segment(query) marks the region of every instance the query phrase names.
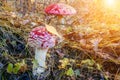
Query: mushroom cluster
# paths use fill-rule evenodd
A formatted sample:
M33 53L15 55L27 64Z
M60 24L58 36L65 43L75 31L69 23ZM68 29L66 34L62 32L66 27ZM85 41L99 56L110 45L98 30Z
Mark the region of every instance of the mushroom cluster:
M40 75L43 71L44 73L44 71L46 67L45 63L46 57L47 52L49 48L51 48L55 46L56 40L55 35L54 35L48 31L47 30L45 27L37 27L33 29L30 33L28 39L28 43L30 46L35 48L35 59L36 63L33 64L33 74L36 75Z
M28 44L32 47L34 47L35 51L35 62L33 64L33 75L39 75L43 72L45 71L46 66L45 62L46 58L46 56L48 49L54 47L56 42L56 38L57 39L55 35L56 35L60 38L62 38L57 32L55 29L47 25L44 26L46 27L37 27L32 30L29 35L28 40ZM58 15L58 18L60 18L62 24L64 24L64 20L63 20L62 16L67 15L75 14L76 12L76 10L72 7L68 5L60 3L56 3L58 4L52 4L47 7L46 7L45 11L47 14L51 14Z

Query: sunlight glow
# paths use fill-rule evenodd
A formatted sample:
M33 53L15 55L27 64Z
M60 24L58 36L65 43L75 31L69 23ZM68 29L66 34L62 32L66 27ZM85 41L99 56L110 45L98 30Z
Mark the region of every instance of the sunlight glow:
M104 5L104 8L106 8L113 11L119 11L120 7L120 0L102 0Z
M105 2L107 6L113 6L117 3L116 2L115 0L104 0L107 2Z

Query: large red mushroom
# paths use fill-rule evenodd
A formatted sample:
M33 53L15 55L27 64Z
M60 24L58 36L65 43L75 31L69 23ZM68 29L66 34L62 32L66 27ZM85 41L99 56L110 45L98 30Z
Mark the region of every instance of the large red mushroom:
M54 3L56 4L52 4L46 7L45 10L45 11L47 14L56 15L58 16L58 20L59 19L61 24L64 25L65 23L63 16L76 14L76 10L72 7L69 5L62 3ZM64 26L63 25L63 27L64 27Z
M46 65L45 64L46 56L48 49L54 47L55 45L56 40L55 35L54 35L48 31L47 30L45 27L37 27L35 28L30 32L28 40L28 43L30 46L35 48L35 60L37 64L37 66L34 62L33 67L33 74L36 75L40 75L43 71L44 73L44 71L46 67L45 68Z

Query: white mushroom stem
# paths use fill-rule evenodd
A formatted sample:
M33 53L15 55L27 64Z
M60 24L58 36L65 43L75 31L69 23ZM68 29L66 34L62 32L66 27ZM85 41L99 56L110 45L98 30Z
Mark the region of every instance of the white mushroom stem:
M58 24L56 29L61 36L65 35L63 33L65 32L63 32L65 29L66 28L64 24L65 24L65 20L62 15L58 15L57 17L58 21L57 21L59 25Z
M59 21L62 26L62 28L65 28L64 23L65 25L65 20L62 15L59 15L58 17Z
M48 48L44 49L40 49L36 48L35 51L35 60L37 63L34 62L33 67L33 74L35 75L39 75L43 72L44 72L46 67L45 63L46 59L46 55L48 50Z
M65 23L65 22L64 18L61 18L60 21L62 25L66 24ZM63 27L64 27L65 26L63 26Z

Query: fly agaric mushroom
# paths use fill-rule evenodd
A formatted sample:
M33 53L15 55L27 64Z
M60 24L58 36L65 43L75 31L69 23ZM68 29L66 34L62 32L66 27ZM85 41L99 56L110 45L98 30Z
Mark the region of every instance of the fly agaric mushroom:
M57 15L59 20L60 20L60 23L63 24L65 23L63 17L65 15L69 15L76 14L76 10L72 7L66 4L60 3L55 3L57 4L52 4L48 6L45 8L45 12L48 14L55 15ZM63 25L63 27L64 27L64 26Z
M30 32L28 40L28 43L30 46L35 48L35 59L36 63L33 64L33 74L35 75L39 75L43 72L44 72L46 66L45 65L46 56L48 49L54 47L55 45L56 40L55 35L54 35L47 31L48 30L44 27L37 27L35 28Z

